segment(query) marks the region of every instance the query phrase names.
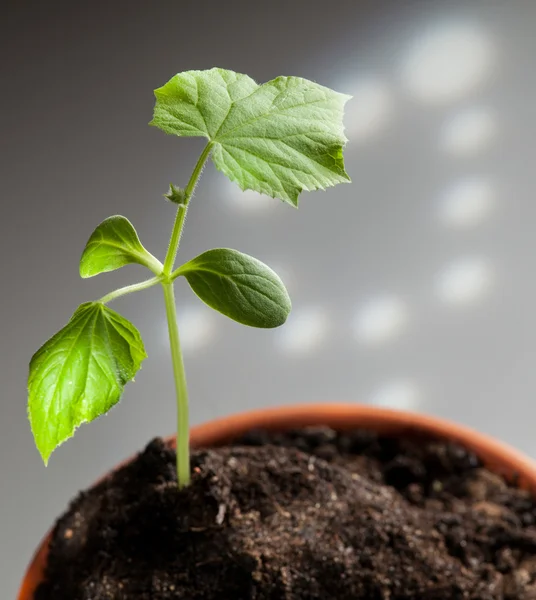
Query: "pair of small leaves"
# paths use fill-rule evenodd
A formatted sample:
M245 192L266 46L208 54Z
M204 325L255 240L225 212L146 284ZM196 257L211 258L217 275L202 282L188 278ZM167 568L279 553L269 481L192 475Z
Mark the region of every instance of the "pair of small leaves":
M126 383L133 379L146 355L140 333L130 322L116 312L99 302L81 304L66 326L41 347L31 360L28 386L29 394L29 416L36 444L46 465L53 450L73 435L77 427L102 415L119 401ZM213 248L183 265L174 273L175 277L184 276L194 291L206 304L238 322L255 327L276 327L285 321L291 307L290 300L283 284L277 275L260 261L235 250ZM132 263L151 265L151 256L143 247L134 228L125 217L115 216L105 220L93 233L82 255L80 270L83 277L88 277Z
M280 326L285 322L291 307L289 297L283 283L274 271L257 259L232 249L219 248L210 250L187 262L173 273L173 278L184 276L197 296L210 307L240 323L254 327L267 328ZM131 263L142 264L154 270L157 275L161 274L163 265L143 247L133 226L124 216L113 216L102 222L92 234L83 252L80 264L81 277L88 277L114 270Z

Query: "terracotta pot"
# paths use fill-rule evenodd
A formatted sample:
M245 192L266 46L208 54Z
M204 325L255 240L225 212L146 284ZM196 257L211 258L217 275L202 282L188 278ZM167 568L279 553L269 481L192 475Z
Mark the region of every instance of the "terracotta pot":
M251 429L285 430L316 425L325 425L337 430L345 430L359 428L373 430L379 433L409 436L429 436L456 441L476 453L489 469L522 487L536 493L536 463L521 453L505 444L471 429L439 418L412 413L355 404L320 404L316 405L301 405L248 412L215 420L193 428L191 432L191 446L198 447L219 446L233 441ZM42 579L47 558L49 533L39 547L26 573L17 600L33 600L34 591ZM168 440L173 444L174 438Z

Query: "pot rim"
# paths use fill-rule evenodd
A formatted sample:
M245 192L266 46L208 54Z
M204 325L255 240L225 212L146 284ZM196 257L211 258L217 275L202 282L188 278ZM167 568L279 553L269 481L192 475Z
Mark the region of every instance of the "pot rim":
M446 419L419 413L353 403L318 403L314 404L300 404L247 411L215 419L193 427L190 434L191 447L195 448L211 446L220 446L231 442L252 429L285 430L312 426L325 425L337 430L361 429L372 430L382 434L414 437L419 435L458 442L479 456L487 468L520 487L536 494L536 462L521 452L505 443L471 428ZM50 531L42 540L25 574L18 596L18 600L32 600L35 589L42 580L48 548ZM112 472L133 458L133 456L107 472ZM166 437L166 441L174 445L175 435Z

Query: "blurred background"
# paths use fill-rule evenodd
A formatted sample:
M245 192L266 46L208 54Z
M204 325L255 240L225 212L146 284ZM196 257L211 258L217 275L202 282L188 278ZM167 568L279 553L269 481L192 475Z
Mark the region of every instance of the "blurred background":
M162 197L170 181L184 186L204 142L169 137L149 126L154 90L178 71L219 66L243 72L262 82L279 75L299 75L355 96L347 106L347 168L354 182L323 193L302 194L299 210L237 188L209 166L192 204L180 254L185 261L212 246L231 246L260 258L280 273L292 294L294 309L286 327L269 332L244 328L205 308L183 282L176 287L194 422L260 406L323 401L352 401L421 411L458 420L501 438L536 457L534 390L536 386L536 251L535 226L536 80L534 74L536 3L531 0L389 0L174 2L127 1L81 3L8 1L1 10L1 215L0 371L2 388L0 412L0 580L4 598L13 598L24 569L38 541L72 495L155 436L174 432L175 410L163 299L158 288L122 299L113 305L141 330L149 355L135 384L128 385L122 402L105 417L82 429L56 453L45 470L33 443L26 417L26 366L33 352L67 321L78 304L146 276L139 266L83 281L78 276L78 260L93 227L110 214L124 214L134 223L146 248L163 257L175 211Z

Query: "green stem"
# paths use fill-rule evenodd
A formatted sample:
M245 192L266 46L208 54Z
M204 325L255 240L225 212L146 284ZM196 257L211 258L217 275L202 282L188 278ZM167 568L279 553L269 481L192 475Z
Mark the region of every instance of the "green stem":
M209 142L198 159L185 191L184 201L178 206L169 245L164 262L163 275L165 279L162 283L165 302L173 370L176 392L177 414L177 437L176 444L177 476L179 488L187 486L190 481L189 426L189 407L186 377L179 336L173 281L170 277L173 269L182 234L189 203L201 174L203 168L212 148L212 144Z
M204 149L198 160L191 177L185 189L185 195L184 202L179 204L175 219L171 237L164 263L164 267L163 271L166 275L170 275L174 265L177 252L180 244L180 240L190 200L194 192L204 166L212 148L212 144L210 141Z
M177 316L173 282L169 283L162 283L164 294L172 360L174 377L177 396L177 424L176 457L177 474L179 489L189 485L190 479L189 434L189 406L185 372L177 323Z
M98 302L105 304L110 302L120 297L128 294L146 289L155 285L162 281L162 276L158 276L147 280L134 284L129 285L118 289L109 293L100 299Z

